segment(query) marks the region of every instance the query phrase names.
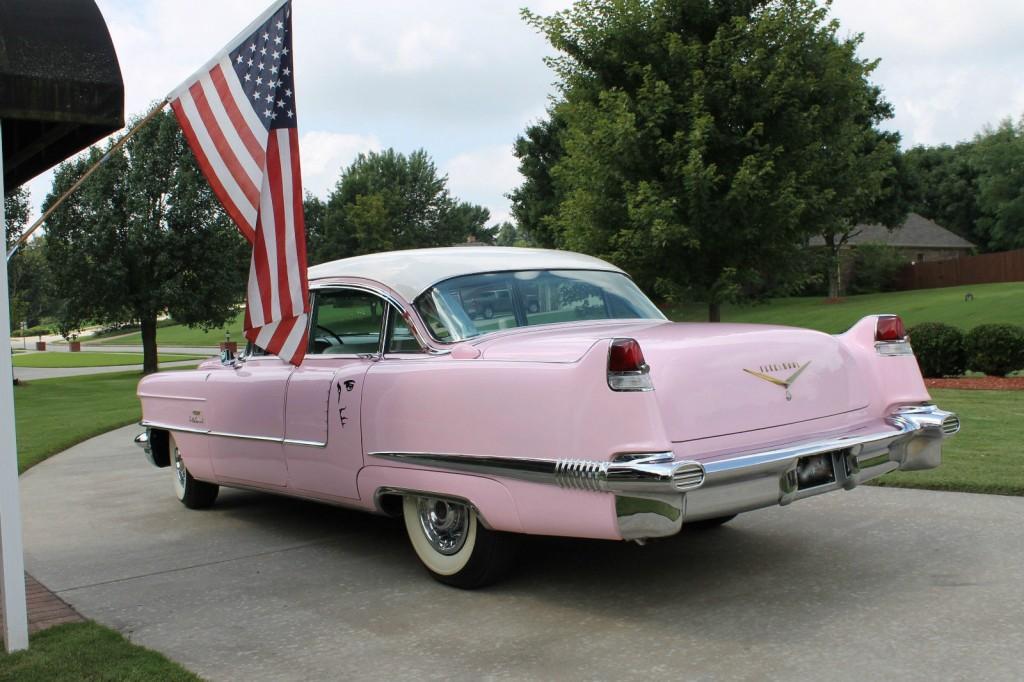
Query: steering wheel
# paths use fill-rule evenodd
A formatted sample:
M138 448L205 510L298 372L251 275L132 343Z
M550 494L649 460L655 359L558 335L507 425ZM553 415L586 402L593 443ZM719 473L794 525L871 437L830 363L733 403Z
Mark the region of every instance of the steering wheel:
M339 345L344 345L343 340L335 333L331 330L321 325L316 325L315 328L321 330L325 332L332 337L337 341Z

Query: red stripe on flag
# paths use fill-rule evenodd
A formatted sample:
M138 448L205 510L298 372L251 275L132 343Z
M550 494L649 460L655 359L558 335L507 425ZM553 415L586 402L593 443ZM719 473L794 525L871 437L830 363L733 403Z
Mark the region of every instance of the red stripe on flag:
M246 173L226 138L215 117L200 83L195 83L189 89L190 93L209 136L216 148L221 160L247 199L258 209L260 192Z
M216 65L210 72L212 80L229 118L234 128L237 132L242 142L260 169L264 168L265 160L265 151L263 147L253 134L252 130L245 120L236 102L231 93L220 65Z
M256 277L261 296L264 323L274 320L279 318L273 314L270 290L271 278L269 268L269 260L265 240L265 231L261 224L263 218L257 218L257 237L254 246L253 258L255 263Z
M268 347L277 350L274 352L279 352L282 347L287 340L299 317L290 317L281 321L274 333ZM292 358L285 358L287 360L291 362Z
M307 263L307 255L305 235L303 193L301 179L298 134L296 127L288 130L290 151L291 171L295 237L297 258L299 266L301 292L308 292ZM304 302L304 312L310 312L309 297L305 295Z
M296 314L293 310L291 297L292 291L288 278L289 260L286 246L285 217L283 201L283 183L278 131L272 129L268 145L266 173L271 193L271 204L274 215L274 220L277 268L277 282L279 303L282 318L290 318Z
M184 111L179 99L175 99L170 103L184 135L197 160L197 164L226 211L246 239L252 244L255 239L255 233L220 181L215 171L203 151L190 121Z

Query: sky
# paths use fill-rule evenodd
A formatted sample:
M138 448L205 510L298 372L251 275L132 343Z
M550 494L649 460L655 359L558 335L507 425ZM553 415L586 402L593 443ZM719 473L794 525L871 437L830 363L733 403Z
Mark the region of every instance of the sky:
M454 196L489 207L493 224L509 218L508 192L521 183L511 145L529 124L544 116L555 78L542 59L552 53L545 40L520 18L519 6L546 15L570 5L570 0L293 0L296 101L298 110L303 182L307 190L325 199L344 168L361 152L393 148L406 154L423 147L447 176ZM833 13L840 22L840 35L864 33L860 57L882 60L873 77L895 108L895 118L885 126L901 132L904 148L969 140L986 125L1024 114L1024 2L1012 0L834 0ZM204 64L265 8L259 0L97 0L111 33L124 78L126 116L140 115ZM49 171L29 184L36 207L49 191L53 176Z

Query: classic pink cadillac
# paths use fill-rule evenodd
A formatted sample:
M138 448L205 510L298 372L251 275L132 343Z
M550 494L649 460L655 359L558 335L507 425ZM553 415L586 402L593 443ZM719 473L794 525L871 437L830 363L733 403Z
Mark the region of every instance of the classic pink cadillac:
M684 525L717 526L746 511L856 486L890 471L933 468L940 463L942 440L960 430L958 417L932 405L899 317L869 315L840 336L782 326L670 323L621 269L593 257L561 251L490 247L458 247L374 254L311 267L312 308L308 356L299 368L252 346L241 357L222 356L191 371L147 376L139 385L146 431L135 438L155 466L172 468L177 497L191 509L211 506L221 486L256 489L403 517L414 551L435 579L461 587L478 587L499 578L510 559L516 533L643 541L678 533Z

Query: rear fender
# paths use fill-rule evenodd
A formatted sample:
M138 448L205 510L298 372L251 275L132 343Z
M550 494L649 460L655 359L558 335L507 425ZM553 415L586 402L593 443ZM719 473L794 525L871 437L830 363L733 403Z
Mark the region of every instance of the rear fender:
M484 525L491 530L521 533L523 529L513 498L505 486L493 480L481 477L413 469L378 466L369 466L361 469L358 478L359 497L364 500L373 500L378 511L386 511L382 497L407 493L420 493L463 500L470 503L477 510Z
M888 414L895 406L931 402L931 398L924 383L916 358L912 354L902 355L888 355L881 353L875 340L875 330L879 315L871 315L861 319L846 332L837 336L857 358L858 363L865 371L865 379L871 381L877 389L872 394L873 411L879 414Z

